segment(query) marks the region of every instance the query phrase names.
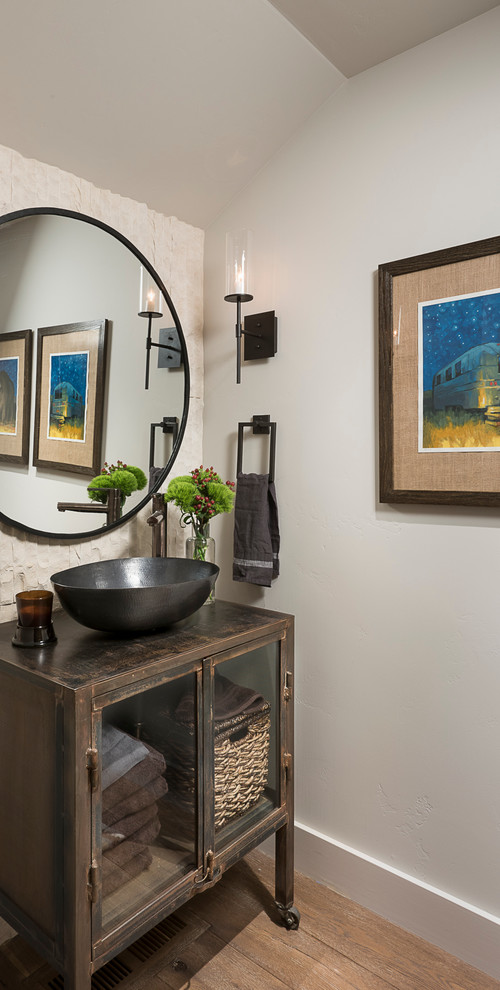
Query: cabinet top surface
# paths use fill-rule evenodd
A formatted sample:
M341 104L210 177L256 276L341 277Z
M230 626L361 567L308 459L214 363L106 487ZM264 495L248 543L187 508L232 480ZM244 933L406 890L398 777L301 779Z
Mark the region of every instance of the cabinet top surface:
M0 666L16 669L73 690L90 687L121 675L134 677L157 661L170 661L195 660L233 648L281 631L293 622L293 617L283 613L216 600L212 605L203 606L197 613L167 629L146 635L120 637L87 629L77 623L64 612L54 612L53 621L57 642L38 648L17 647L11 644L16 627L16 622L0 624Z

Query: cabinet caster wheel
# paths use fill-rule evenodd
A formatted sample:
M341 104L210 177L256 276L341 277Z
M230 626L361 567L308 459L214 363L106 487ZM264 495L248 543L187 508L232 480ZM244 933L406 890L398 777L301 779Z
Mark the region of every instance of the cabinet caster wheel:
M288 930L297 930L300 922L300 913L298 909L294 907L287 909L281 909L280 912L283 924Z

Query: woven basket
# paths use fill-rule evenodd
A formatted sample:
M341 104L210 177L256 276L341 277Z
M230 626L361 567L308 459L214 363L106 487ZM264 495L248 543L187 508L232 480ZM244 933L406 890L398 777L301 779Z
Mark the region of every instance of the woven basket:
M216 737L214 744L214 775L215 827L220 828L230 819L247 811L258 801L266 785L268 774L270 728L270 714L268 710L254 716L252 720L248 722L244 736L240 737L241 727L235 729L236 739L229 734L222 738Z
M249 715L239 715L214 725L214 780L215 826L218 830L233 818L243 814L257 803L266 786L268 775L270 728L270 706L267 702L260 710ZM192 814L195 800L195 760L194 731L174 720L169 718L168 743L166 747L167 769L166 775L170 793Z

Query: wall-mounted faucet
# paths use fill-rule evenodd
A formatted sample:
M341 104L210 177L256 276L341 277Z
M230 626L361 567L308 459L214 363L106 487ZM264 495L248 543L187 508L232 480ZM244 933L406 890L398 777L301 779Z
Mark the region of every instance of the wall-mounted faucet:
M162 494L157 493L152 496L152 506L153 510L152 514L148 517L147 522L152 528L152 557L167 557L167 544L166 540L167 534L167 505Z
M62 512L69 511L99 513L105 513L107 524L113 523L120 519L121 513L121 493L120 489L110 488L106 490L107 500L106 504L85 503L71 502L57 502L57 509ZM91 489L87 489L102 492L104 489Z

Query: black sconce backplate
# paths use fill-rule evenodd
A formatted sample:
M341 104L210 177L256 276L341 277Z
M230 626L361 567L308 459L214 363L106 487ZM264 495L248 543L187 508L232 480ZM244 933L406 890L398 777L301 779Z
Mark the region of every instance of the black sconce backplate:
M180 342L178 332L176 327L170 328L163 328L159 330L158 368L179 368L182 363L182 356Z
M277 351L277 318L274 311L269 311L264 313L247 315L244 320L244 357L245 361L274 357Z

